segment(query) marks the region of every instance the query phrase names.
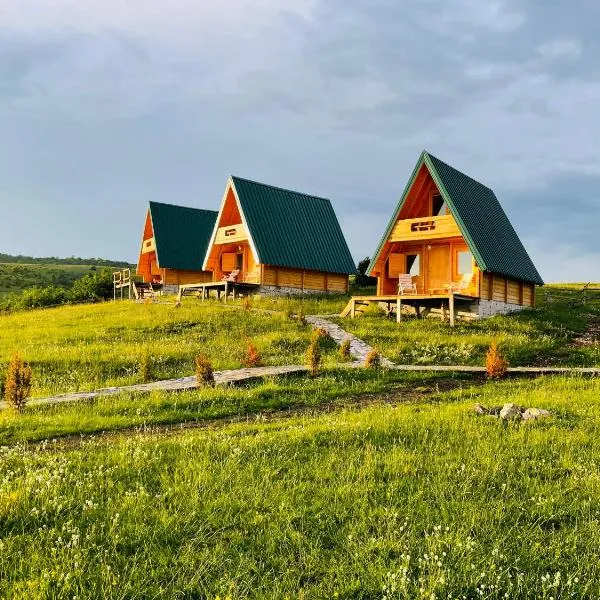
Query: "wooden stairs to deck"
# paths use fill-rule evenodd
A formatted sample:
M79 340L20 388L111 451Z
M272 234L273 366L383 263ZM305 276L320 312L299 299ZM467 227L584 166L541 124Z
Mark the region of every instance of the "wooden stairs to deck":
M140 282L133 282L133 288L134 296L136 300L155 299L160 291L162 286L155 284Z
M355 316L356 313L360 314L364 313L369 304L370 304L371 300L361 300L352 298L340 314L340 317ZM355 314L352 314L353 309Z

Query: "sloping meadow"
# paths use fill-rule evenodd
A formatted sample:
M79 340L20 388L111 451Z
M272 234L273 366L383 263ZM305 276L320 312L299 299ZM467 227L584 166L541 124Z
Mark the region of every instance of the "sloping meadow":
M201 303L194 299L188 299L178 308L171 302L164 304L140 304L123 302L63 307L4 315L0 315L0 370L16 350L33 366L33 396L41 396L70 391L84 391L101 387L139 383L139 362L145 352L151 357L153 379L165 379L190 375L194 370L194 357L200 352L206 353L216 370L240 368L244 351L250 341L256 345L266 364L301 364L310 336L310 328L282 313L268 314L240 309L239 305L230 307L214 302Z
M109 440L89 439L75 444L49 441L39 446L4 446L0 454L0 595L5 597L52 598L473 598L588 598L600 595L600 571L596 555L600 536L600 450L597 399L600 386L596 380L550 378L454 391L432 402L372 406L359 411L349 410L161 436L134 434ZM512 401L551 409L553 416L543 422L511 424L472 413L474 399L489 402Z

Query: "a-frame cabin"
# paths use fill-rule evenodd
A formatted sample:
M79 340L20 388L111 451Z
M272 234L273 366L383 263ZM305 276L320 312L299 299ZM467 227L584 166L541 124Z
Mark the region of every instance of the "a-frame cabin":
M231 276L233 281L257 288L260 292L289 294L308 292L348 292L350 274L355 272L355 266L331 203L328 199L304 194L232 176L228 181L203 265L204 270L211 271L215 283Z
M377 297L401 296L402 302L419 308L419 302L425 309L434 306L432 300L447 297L453 306L459 305L473 316L480 317L509 312L534 305L536 285L543 285L543 281L492 190L424 151L421 155L369 266L369 274L377 278Z
M147 211L137 269L137 273L143 277L144 282L163 286L163 291L177 291L179 285L198 282L211 281L213 274L202 270L202 265L210 237L216 221L217 212L150 201Z

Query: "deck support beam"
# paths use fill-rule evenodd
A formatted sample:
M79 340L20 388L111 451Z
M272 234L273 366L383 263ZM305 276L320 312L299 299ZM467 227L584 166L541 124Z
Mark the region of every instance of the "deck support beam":
M401 296L397 296L396 307L396 321L397 323L401 323L402 316L401 315L402 305L402 301Z
M453 328L455 325L455 309L454 294L451 293L449 296L449 312L450 326Z

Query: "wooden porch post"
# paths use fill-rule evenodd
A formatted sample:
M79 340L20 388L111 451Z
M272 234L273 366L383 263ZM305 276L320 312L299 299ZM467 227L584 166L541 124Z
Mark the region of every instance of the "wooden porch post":
M397 323L400 323L402 318L401 315L402 303L401 296L397 296L396 307L396 319Z
M450 322L450 326L453 327L455 326L455 302L454 295L452 292L449 296L449 310L450 314L449 316Z

